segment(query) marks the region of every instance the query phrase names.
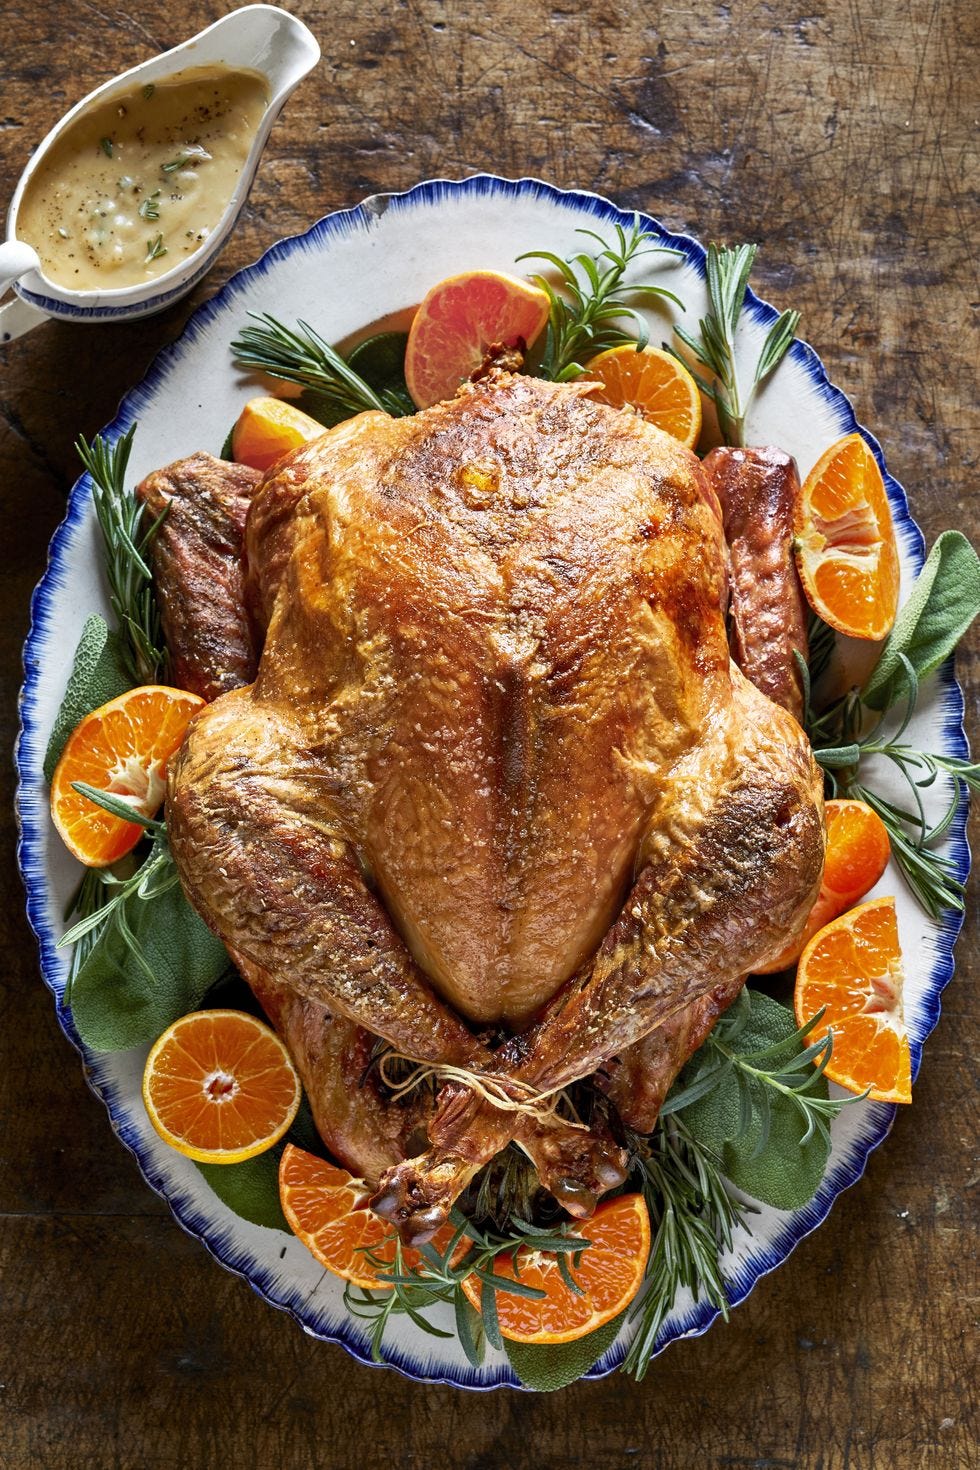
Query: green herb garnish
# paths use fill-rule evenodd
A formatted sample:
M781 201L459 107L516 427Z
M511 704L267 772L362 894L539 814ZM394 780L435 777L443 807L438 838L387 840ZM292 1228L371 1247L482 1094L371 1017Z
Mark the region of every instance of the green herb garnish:
M142 93L144 99L149 100L153 95L156 89L154 84L150 83L143 86Z
M190 161L188 154L184 153L177 156L161 166L161 170L166 174L170 174L180 170Z
M749 1208L730 1193L716 1156L701 1145L678 1117L663 1118L649 1141L635 1140L640 1183L651 1216L652 1242L644 1284L627 1317L634 1334L622 1366L634 1379L642 1380L655 1353L659 1333L680 1289L689 1289L696 1301L706 1300L728 1320L728 1300L719 1261L720 1252L731 1246L735 1229L742 1223Z
M778 365L792 343L801 315L796 311L784 311L771 328L765 340L748 388L741 383L736 359L735 336L743 307L748 280L758 246L746 244L731 248L710 244L707 251L706 271L709 311L699 322L700 337L695 337L678 325L673 330L697 360L714 375L711 383L695 370L694 375L700 389L716 406L720 430L726 443L743 446L745 415L755 391ZM665 344L682 361L681 355Z
M301 320L293 331L269 314L249 313L258 325L246 325L232 345L233 356L240 366L313 390L322 399L349 417L366 409L380 410L395 416L405 416L406 406L398 394L382 390L378 393L310 326Z
M145 221L158 221L160 209L159 203L160 189L142 200L138 208L138 213Z
M165 656L156 601L152 586L152 575L146 556L163 516L147 526L144 510L133 494L125 490L125 478L135 430L135 424L113 444L100 434L89 443L80 436L75 447L92 481L94 506L103 538L111 603L120 636L118 654L134 685L155 682L165 666Z
M545 1294L520 1280L497 1276L492 1267L499 1252L525 1248L554 1255L562 1278L572 1291L581 1292L572 1271L590 1243L564 1225L544 1229L514 1216L506 1232L483 1230L454 1207L449 1219L456 1229L442 1254L430 1244L421 1247L422 1261L414 1268L405 1265L401 1242L395 1236L393 1264L367 1249L363 1254L390 1290L376 1291L348 1286L343 1298L351 1314L369 1321L372 1361L382 1362L382 1342L390 1319L397 1315L406 1315L427 1334L448 1339L455 1335L435 1326L422 1314L436 1304L451 1303L455 1311L457 1335L469 1361L477 1367L483 1358L483 1335L492 1347L502 1348L495 1298L499 1290L537 1300ZM477 1317L462 1291L462 1280L474 1275L481 1287L481 1311ZM454 1266L451 1262L464 1235L470 1243L465 1255Z
M145 259L147 263L153 260L161 257L168 253L163 241L163 234L159 234L155 237L147 241L147 251Z
M811 1040L823 1017L822 1011L800 1028L793 1027L789 1011L763 994L746 988L716 1025L662 1108L661 1117L679 1113L727 1085L737 1103L738 1135L742 1140L751 1133L754 1160L766 1152L775 1109L781 1108L798 1115L801 1148L817 1137L830 1152L829 1123L856 1098L829 1098L823 1075L832 1055L833 1036L829 1029Z
M113 144L111 139L107 137L101 137L99 146L102 152L109 158L113 158Z
M516 259L545 261L559 273L560 283L557 289L540 273L531 277L550 299L550 311L546 346L540 374L555 381L567 381L580 375L588 359L611 347L631 343L640 351L649 339L648 327L633 305L638 302L669 300L683 310L683 303L670 290L650 284L629 283L623 279L629 266L642 257L652 255L679 256L678 251L649 243L656 237L642 229L636 215L629 233L616 224L616 242L613 246L591 230L580 229L576 233L595 239L601 248L595 256L580 252L564 261L550 251L532 251L519 255ZM625 329L628 321L634 330Z

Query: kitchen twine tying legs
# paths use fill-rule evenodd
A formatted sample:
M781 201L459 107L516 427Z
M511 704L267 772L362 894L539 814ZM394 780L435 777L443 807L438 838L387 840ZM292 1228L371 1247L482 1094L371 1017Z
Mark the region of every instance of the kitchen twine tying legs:
M431 1078L439 1083L452 1081L462 1084L493 1106L503 1111L519 1113L545 1123L559 1116L558 1109L563 1101L574 1117L564 1120L567 1126L588 1131L588 1126L579 1117L565 1089L561 1086L541 1091L524 1081L475 1072L449 1064L427 1064L396 1050L387 1050L378 1060L378 1072L395 1102ZM397 1080L390 1075L390 1067L397 1062L408 1063L412 1069L407 1076Z

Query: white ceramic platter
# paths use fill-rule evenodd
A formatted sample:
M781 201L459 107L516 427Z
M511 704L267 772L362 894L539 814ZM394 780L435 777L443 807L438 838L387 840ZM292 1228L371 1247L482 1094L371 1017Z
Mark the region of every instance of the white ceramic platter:
M374 197L355 209L326 217L303 235L277 243L258 263L242 271L192 316L179 340L159 355L142 383L126 395L108 432L113 438L139 420L130 470L134 478L198 448L218 452L229 426L254 388L232 368L229 345L251 310L270 312L288 323L304 317L329 341L338 341L387 315L415 304L437 279L477 265L510 270L521 252L543 247L563 257L582 247L581 227L603 232L633 219L595 195L559 191L538 181L477 176L463 182L429 181L402 195ZM91 611L109 611L88 481L84 476L72 490L66 517L53 538L48 569L34 594L18 748L20 855L45 981L53 993L64 1032L80 1052L87 1080L106 1105L115 1134L134 1155L149 1185L167 1199L179 1223L228 1268L244 1276L267 1301L290 1312L310 1335L343 1344L354 1356L369 1361L365 1326L344 1311L341 1283L320 1268L297 1239L240 1221L214 1196L194 1166L161 1143L147 1121L139 1093L144 1052L96 1054L83 1047L61 1002L68 959L56 949L67 899L77 883L77 868L50 826L41 763L84 619ZM736 1304L824 1219L837 1195L861 1175L870 1151L888 1134L894 1108L863 1102L844 1110L834 1123L832 1156L822 1187L807 1207L790 1213L763 1207L723 1260L730 1298ZM882 454L810 347L798 341L748 415L747 443L774 443L795 456L803 476L833 439L860 428L885 470ZM956 915L937 926L927 920L891 867L874 893L895 893L906 968L906 1006L916 1075L924 1041L938 1020L941 992L952 973ZM484 1390L517 1382L503 1354L492 1354L478 1371L469 1366L455 1341L432 1338L401 1319L386 1338L389 1363L416 1379ZM643 225L682 254L638 264L637 276L669 286L687 305L651 318L653 343L668 339L673 318L693 329L706 307L703 247L646 219ZM948 666L925 687L909 738L936 751L963 756L962 696ZM885 474L900 545L905 593L922 560L922 539L900 485ZM662 1329L659 1345L707 1330L717 1313L682 1296ZM776 312L750 293L739 332L753 358ZM944 845L962 879L969 861L961 809ZM626 1351L623 1335L591 1373L598 1377L616 1367Z

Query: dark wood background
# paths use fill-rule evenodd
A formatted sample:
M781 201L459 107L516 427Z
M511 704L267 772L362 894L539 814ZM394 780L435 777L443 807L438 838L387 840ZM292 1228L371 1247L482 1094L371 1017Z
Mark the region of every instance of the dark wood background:
M273 241L368 193L483 169L595 189L702 237L761 241L756 283L771 300L803 309L804 332L883 443L930 541L945 526L977 527L976 230L977 9L972 0L750 0L694 5L526 0L344 0L292 6L317 31L325 56L278 122L241 226L216 269L190 300L145 323L87 328L48 324L0 353L0 658L4 749L12 747L28 601L76 470L71 441L111 419L118 399L201 299ZM701 1339L672 1346L639 1387L620 1377L539 1398L505 1391L484 1399L359 1368L338 1348L313 1342L210 1260L141 1182L58 1030L38 969L13 856L12 772L2 765L2 923L0 927L0 1466L79 1467L422 1467L753 1467L757 1470L908 1470L976 1465L974 1305L978 1294L969 1187L976 1182L976 913L972 913L912 1107L819 1232L732 1317ZM218 17L224 6L178 0L166 7L45 0L6 0L0 80L0 197L8 198L31 150L58 115L88 89ZM978 672L976 633L959 660L975 718Z

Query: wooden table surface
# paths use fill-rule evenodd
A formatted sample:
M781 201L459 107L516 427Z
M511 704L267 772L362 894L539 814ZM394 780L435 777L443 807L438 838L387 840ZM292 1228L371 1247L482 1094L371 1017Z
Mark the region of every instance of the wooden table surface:
M756 285L777 304L802 308L805 333L883 444L930 542L944 526L977 527L976 224L977 21L972 0L737 0L691 7L626 1L462 0L341 0L329 6L291 4L317 32L325 55L278 122L241 226L215 270L189 300L144 323L84 328L48 324L0 353L0 647L4 749L12 746L29 596L76 470L71 441L102 426L161 345L175 338L193 306L273 241L369 193L484 169L597 190L701 237L760 241ZM0 1467L65 1467L422 1467L754 1467L758 1470L898 1470L976 1465L975 1246L969 1227L975 1156L977 922L972 913L912 1107L822 1228L722 1326L668 1350L640 1387L619 1376L554 1395L470 1395L360 1368L338 1348L312 1342L183 1234L118 1144L59 1030L38 970L13 854L12 771L2 766L3 881L0 1054ZM6 0L0 110L0 197L8 198L31 150L65 108L94 86L215 19L223 6L179 0L166 7ZM975 717L978 667L976 633L959 660Z

